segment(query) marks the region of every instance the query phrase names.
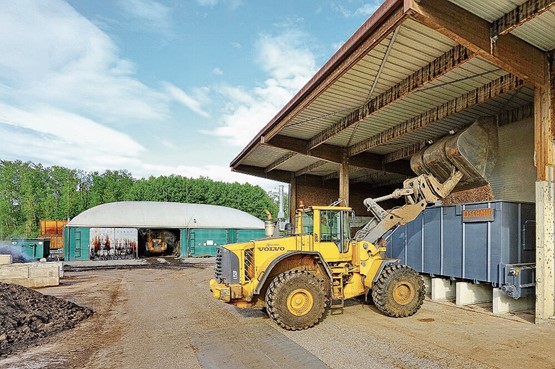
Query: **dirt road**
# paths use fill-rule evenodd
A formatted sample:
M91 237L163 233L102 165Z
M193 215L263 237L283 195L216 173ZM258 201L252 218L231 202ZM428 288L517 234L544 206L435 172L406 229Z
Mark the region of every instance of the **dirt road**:
M44 289L40 292L58 296L95 309L96 314L76 328L51 337L38 346L0 361L0 368L261 368L478 368L500 367L555 368L555 358L551 353L555 343L555 326L538 326L519 320L500 318L484 312L474 312L446 304L426 302L419 313L410 318L398 319L384 317L371 306L353 301L341 315L329 316L315 328L299 332L287 332L277 327L262 312L237 309L214 300L208 290L207 283L212 274L212 266L199 266L180 269L148 269L102 270L67 273L60 287Z

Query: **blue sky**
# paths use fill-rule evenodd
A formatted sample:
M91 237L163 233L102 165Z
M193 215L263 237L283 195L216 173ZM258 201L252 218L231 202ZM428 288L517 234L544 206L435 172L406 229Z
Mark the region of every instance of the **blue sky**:
M192 177L205 176L218 180L248 182L271 189L275 183L230 172L229 163L252 138L313 75L377 8L382 1L323 1L291 0L269 1L225 0L124 0L102 1L80 0L0 0L0 138L0 159L19 160L86 170L127 169L136 177L176 174Z

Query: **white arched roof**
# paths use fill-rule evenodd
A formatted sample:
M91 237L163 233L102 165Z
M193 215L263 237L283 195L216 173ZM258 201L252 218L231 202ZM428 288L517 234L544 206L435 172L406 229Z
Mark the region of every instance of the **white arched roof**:
M264 222L257 218L243 211L221 206L200 204L190 204L170 202L131 201L107 203L94 207L83 212L72 219L67 226L72 227L122 227L145 228L222 228L245 229L264 229Z

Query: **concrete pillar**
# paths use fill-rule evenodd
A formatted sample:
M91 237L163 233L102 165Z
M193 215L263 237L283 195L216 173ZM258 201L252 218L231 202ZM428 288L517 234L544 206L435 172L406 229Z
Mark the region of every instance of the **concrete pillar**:
M491 286L483 284L475 284L467 282L456 282L456 305L467 305L488 302L492 302L492 290Z
M492 309L494 314L501 314L519 311L526 310L534 309L535 303L535 296L533 295L522 297L516 300L510 297L504 292L498 288L493 288L493 300Z
M431 277L427 275L421 275L424 281L425 291L427 292L425 292L427 296L431 296L432 287L431 286Z
M431 278L431 300L454 300L456 297L456 288L455 283L448 279L440 278Z

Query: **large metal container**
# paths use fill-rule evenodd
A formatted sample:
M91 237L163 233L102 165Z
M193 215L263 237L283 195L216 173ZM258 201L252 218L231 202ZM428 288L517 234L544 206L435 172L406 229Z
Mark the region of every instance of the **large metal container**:
M47 258L49 254L50 250L50 239L38 239L34 238L32 239L12 239L11 241L12 247L18 249L23 257L28 260L37 260L43 258Z
M247 242L256 239L264 238L265 234L264 229L189 229L187 237L187 249L182 249L181 256L216 256L218 248L226 244L241 242Z
M512 297L520 297L520 288L533 286L534 280L535 245L535 205L531 203L522 203L499 201L457 205L429 207L414 221L395 230L388 240L388 256L399 259L419 272L435 276L440 276L480 283L490 283L495 287L501 287ZM518 288L512 296L507 289ZM514 277L519 279L510 281Z

